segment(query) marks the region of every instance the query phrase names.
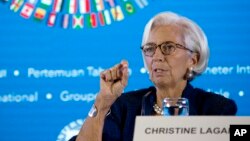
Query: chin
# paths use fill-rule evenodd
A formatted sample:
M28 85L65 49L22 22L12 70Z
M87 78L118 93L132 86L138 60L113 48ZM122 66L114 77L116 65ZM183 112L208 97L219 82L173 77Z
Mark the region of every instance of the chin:
M170 81L162 80L157 80L153 81L153 82L156 87L168 87L166 86L170 85Z

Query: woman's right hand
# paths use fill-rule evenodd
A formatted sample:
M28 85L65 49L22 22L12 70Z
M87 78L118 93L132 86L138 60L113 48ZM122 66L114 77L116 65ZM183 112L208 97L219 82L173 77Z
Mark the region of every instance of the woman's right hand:
M122 93L127 84L128 80L128 62L124 60L120 63L104 71L100 74L100 89L99 94L98 94L96 99L95 104L99 110L104 110L106 113L110 108L111 106L114 102Z

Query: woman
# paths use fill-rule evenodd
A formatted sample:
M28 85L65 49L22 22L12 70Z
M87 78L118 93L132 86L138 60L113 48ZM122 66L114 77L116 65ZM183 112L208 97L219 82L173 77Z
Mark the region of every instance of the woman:
M192 21L186 18L170 12L163 12L152 18L148 23L145 28L141 47L145 66L148 70L150 78L154 85L153 87L130 92L121 95L128 81L128 62L124 61L101 73L100 86L100 91L92 108L89 113L89 115L77 137L74 137L70 140L85 141L132 141L136 115L161 115L162 102L164 98L176 98L183 97L189 99L189 115L235 115L237 110L236 104L233 101L216 94L192 87L189 82L202 73L206 69L208 61L209 53L208 45L206 37L202 30Z

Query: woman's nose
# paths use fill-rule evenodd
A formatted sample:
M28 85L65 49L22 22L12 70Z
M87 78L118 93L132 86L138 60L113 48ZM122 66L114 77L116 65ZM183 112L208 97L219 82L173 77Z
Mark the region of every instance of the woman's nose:
M153 60L156 61L163 61L164 59L164 55L160 49L159 46L158 49L157 47L153 56Z

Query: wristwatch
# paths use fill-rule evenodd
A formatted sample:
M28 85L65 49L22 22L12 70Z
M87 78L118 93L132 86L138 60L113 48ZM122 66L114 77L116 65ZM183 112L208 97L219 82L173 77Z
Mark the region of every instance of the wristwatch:
M95 117L97 115L98 111L96 106L94 105L96 104L93 104L88 114L89 117Z

